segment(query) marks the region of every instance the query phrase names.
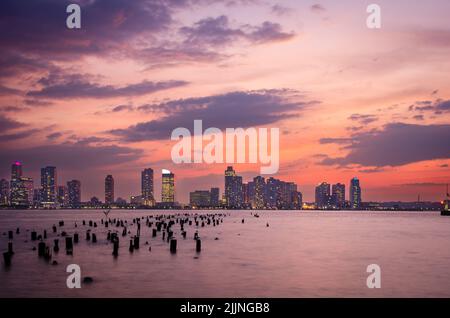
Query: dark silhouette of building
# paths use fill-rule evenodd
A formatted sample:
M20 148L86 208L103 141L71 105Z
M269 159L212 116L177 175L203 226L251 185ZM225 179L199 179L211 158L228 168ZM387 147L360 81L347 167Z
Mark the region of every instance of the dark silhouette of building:
M105 179L105 204L109 205L113 205L115 201L114 198L115 198L114 193L114 179L112 175L107 175Z

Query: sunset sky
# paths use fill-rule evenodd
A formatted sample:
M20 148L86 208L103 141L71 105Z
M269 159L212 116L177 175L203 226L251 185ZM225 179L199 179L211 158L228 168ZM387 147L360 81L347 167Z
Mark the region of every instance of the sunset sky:
M0 178L10 178L10 164L16 160L23 161L25 175L35 178L35 188L39 185L39 168L54 164L58 169L58 183L63 184L74 178L82 182L82 199L86 200L95 195L103 200L104 176L113 174L116 185L116 196L128 199L130 195L140 194L140 170L149 167L155 169L155 197L160 200L160 171L164 168L175 172L177 201L188 202L188 191L219 186L223 190L225 164L172 164L170 149L176 143L169 139L173 128L184 127L193 130L193 119L202 119L204 128L268 127L280 129L280 171L275 177L297 183L306 201L313 201L314 186L321 181L348 183L354 175L361 179L363 201L417 200L418 193L425 200L442 200L450 175L450 3L446 0L414 1L399 0L287 1L253 0L71 0L1 0L0 8ZM66 28L66 5L79 2L82 9L82 29L72 30ZM372 3L381 5L382 29L368 29L366 7ZM246 182L259 174L259 164L234 165Z

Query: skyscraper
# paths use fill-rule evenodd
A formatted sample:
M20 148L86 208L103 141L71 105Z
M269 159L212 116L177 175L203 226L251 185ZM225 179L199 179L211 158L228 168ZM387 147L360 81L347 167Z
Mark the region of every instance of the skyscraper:
M210 199L210 206L214 208L215 208L219 207L220 203L220 189L216 187L212 187L214 188L211 188L210 193L211 198Z
M68 206L72 208L79 208L81 205L81 182L78 180L72 180L68 182L67 181L68 197Z
M153 169L149 168L148 169L144 169L141 174L141 188L142 200L142 204L146 206L153 206L155 205L154 194L154 184L153 173Z
M340 183L338 183L332 185L332 196L333 206L334 204L336 208L341 209L345 207L345 185Z
M232 166L228 166L225 172L225 194L226 204L228 208L233 209L237 209L242 208L243 202L243 191L242 178L241 176L237 176Z
M56 167L52 166L48 166L41 169L41 182L42 196L42 200L41 204L45 207L55 207L57 202L57 176Z
M324 209L328 208L331 202L330 189L330 184L326 183L327 182L322 182L322 183L317 186L316 185L315 193L315 197L316 207L319 209Z
M255 188L255 194L253 198L252 207L252 208L257 209L264 209L265 207L265 197L266 185L264 177L258 176L253 179L253 180Z
M10 205L17 207L29 207L33 202L33 179L31 178L23 177L22 172L22 166L21 162L17 161L12 164L11 170L10 193Z
M350 205L351 209L360 209L361 207L361 189L359 180L356 176L350 180L350 188L349 192L350 198L349 197Z
M67 207L68 205L68 187L64 185L60 185L62 186L58 186L58 191L57 200L60 207Z
M9 182L5 179L1 179L0 182L0 206L7 206L9 205L10 197L10 191Z
M107 175L105 179L105 204L110 205L114 204L115 200L113 199L115 198L114 193L114 179L112 175Z
M166 169L162 169L162 192L161 190L162 198L162 202L165 203L173 204L175 201L175 191L174 178L174 174L170 172L170 171Z

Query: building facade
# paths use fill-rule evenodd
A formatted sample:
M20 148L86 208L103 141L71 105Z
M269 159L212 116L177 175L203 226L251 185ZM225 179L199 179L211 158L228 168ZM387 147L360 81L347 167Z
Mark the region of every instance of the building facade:
M151 207L155 205L154 192L154 174L153 169L149 168L145 169L141 172L141 187L142 205Z
M114 186L114 179L112 175L107 175L105 179L105 204L109 205L113 205L115 201Z

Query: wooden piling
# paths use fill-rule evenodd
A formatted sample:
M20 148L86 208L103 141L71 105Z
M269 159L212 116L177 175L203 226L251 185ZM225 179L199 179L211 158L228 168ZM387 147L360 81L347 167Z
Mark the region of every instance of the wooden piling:
M139 249L140 240L139 236L135 236L134 239L134 247L135 249Z
M77 233L74 234L74 239L73 240L76 245L79 241L79 234Z
M13 239L13 231L8 231L8 239L11 240Z
M67 255L71 255L73 252L73 244L72 237L68 236L65 239L66 251Z
M39 242L38 247L38 255L39 257L43 257L45 253L46 246L45 242L41 242L43 241Z
M8 253L12 255L14 254L13 249L13 242L8 242Z
M196 241L196 252L200 252L201 250L201 241L202 240L198 239Z
M4 252L3 254L4 262L5 266L10 266L11 264L11 254L7 252Z
M31 239L32 241L36 241L37 239L37 233L34 231L32 231L31 234Z
M97 238L95 233L93 233L92 236L92 243L97 243Z
M177 245L177 240L175 239L171 239L170 242L170 252L172 253L176 253Z
M53 249L55 253L59 252L59 239L55 239L54 241L54 245Z

